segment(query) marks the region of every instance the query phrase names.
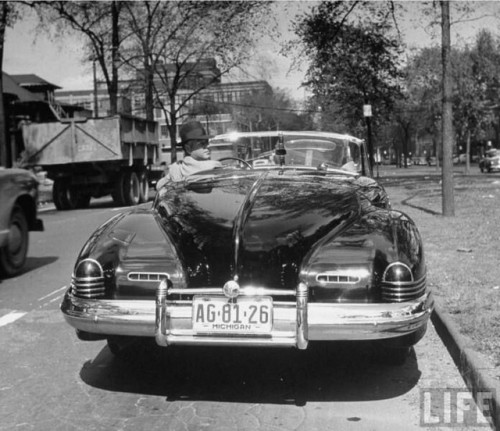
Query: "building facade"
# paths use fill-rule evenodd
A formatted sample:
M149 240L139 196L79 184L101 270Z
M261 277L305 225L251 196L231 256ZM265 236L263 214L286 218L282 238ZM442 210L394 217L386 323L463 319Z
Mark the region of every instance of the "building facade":
M209 59L196 63L189 71L189 77L177 91L175 105L178 110L178 128L186 118L196 119L202 123L211 135L240 130L248 130L251 126L244 121L238 113L243 104L249 97L261 94L272 94L272 87L264 80L226 83L220 82L220 72L214 61ZM91 111L94 116L108 116L110 105L106 87L103 82L97 82L94 89L84 90L60 90L56 92L56 100L60 103L77 105ZM119 113L132 115L145 118L146 114L145 97L141 85L143 78L139 72L135 80L124 80L119 83ZM169 134L167 119L161 105L169 106L168 96L163 96L162 100L156 102L154 109L154 119L159 125L159 136L162 147L167 151L172 147ZM160 79L156 76L155 81L156 94L162 95L162 85ZM170 65L166 65L162 67L166 74L176 72L169 69ZM203 89L196 91L197 87ZM206 88L205 83L210 83Z

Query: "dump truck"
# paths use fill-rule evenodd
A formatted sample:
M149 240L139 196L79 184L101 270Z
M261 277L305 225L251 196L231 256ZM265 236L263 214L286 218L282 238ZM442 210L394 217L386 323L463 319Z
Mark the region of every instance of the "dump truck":
M111 194L116 205L125 206L135 205L148 201L149 185L160 178L163 170L159 158L160 148L157 123L136 117L120 114L115 116L99 118L71 118L45 123L29 123L22 126L24 149L21 163L23 167L38 167L47 172L47 177L53 181L53 201L57 209L64 210L87 207L91 199Z

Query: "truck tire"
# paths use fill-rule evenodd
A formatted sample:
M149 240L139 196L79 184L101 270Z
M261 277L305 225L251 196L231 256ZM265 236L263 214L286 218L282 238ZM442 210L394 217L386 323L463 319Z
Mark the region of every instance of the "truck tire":
M8 242L4 247L0 248L0 274L11 277L20 273L26 261L28 249L29 237L29 231L27 219L23 210L19 205L15 205L10 216L9 229L9 238Z
M113 190L111 194L116 205L121 206L131 206L139 204L141 201L141 186L139 178L136 172L131 171L129 172L121 172L115 181Z
M90 194L83 192L77 192L76 201L77 199L77 208L84 209L89 207L90 202L91 198Z
M142 171L139 176L140 190L140 203L143 203L148 202L149 198L149 181L148 174L146 171Z
M140 202L141 189L139 179L136 172L128 172L124 174L123 187L123 193L124 201L125 205L132 206L139 204Z
M120 173L115 182L114 185L111 195L115 204L118 206L124 206L125 204L124 193L124 186L123 186L125 178L125 174L124 173Z
M67 179L56 179L53 184L53 192L52 190L53 197L53 202L55 205L56 209L61 210L65 210L69 209L69 202L67 194L68 194Z
M53 189L53 202L58 210L70 210L80 208L88 208L90 201L90 194L78 191L77 188L68 184L69 179L61 179L63 178L54 180Z

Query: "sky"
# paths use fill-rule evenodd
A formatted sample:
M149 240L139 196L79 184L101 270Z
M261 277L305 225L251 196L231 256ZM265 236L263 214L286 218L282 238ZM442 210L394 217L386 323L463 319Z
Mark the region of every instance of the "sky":
M36 29L36 21L33 16L25 15L11 28L6 31L3 66L6 73L13 74L24 74L33 73L65 90L92 89L92 64L82 64L84 36L67 37L57 40L52 40L46 35ZM305 74L305 66L297 70L290 70L292 64L291 60L280 53L280 43L268 40L259 45L259 60L266 59L272 64L272 75L265 77L272 86L286 90L294 98L301 101L307 93L300 86ZM479 1L470 3L474 11L474 18L452 26L452 43L470 42L479 29L486 28L499 35L500 32L500 8L500 1ZM422 3L409 1L404 3L408 9L408 18L402 22L400 29L408 46L417 48L439 42L439 31L433 35L431 30L423 25L424 20L420 18L419 8ZM279 18L279 30L282 41L293 37L290 27L290 22L297 12L307 11L317 2L309 1L278 1L275 6L276 13ZM241 80L261 79L257 68L245 75L240 72ZM459 15L452 12L452 20Z

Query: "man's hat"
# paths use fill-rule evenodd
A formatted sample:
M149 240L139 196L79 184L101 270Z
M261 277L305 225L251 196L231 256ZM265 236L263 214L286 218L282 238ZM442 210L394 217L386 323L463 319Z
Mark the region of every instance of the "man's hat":
M210 139L212 136L207 135L207 134L201 123L197 121L191 121L182 125L179 131L181 141L179 145L184 145L191 140L195 140Z

